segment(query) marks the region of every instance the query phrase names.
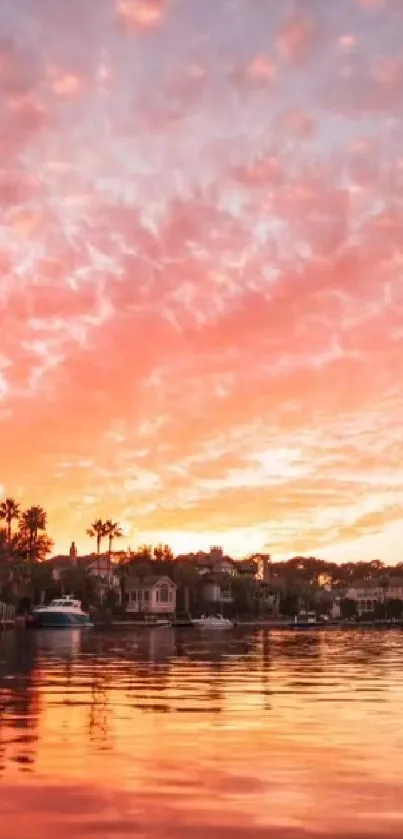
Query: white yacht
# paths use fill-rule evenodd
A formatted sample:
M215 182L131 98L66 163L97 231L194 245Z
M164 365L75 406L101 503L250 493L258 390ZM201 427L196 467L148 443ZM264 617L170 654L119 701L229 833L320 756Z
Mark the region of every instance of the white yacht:
M33 622L34 626L45 628L87 627L92 625L90 616L82 609L81 602L70 595L68 595L52 600L48 606L40 607L33 610Z
M220 614L213 615L209 616L203 615L201 618L192 620L192 625L198 628L203 629L226 630L230 629L234 627L234 623L230 620L224 617Z

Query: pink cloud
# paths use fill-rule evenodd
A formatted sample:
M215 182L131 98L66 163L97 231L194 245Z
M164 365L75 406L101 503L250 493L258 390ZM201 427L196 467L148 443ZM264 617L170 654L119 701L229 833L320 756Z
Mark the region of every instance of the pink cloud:
M271 84L275 82L277 78L277 69L276 65L270 57L265 55L258 55L252 59L247 68L247 74L250 79L257 82L261 82Z
M328 541L348 542L357 522L357 537L374 532L376 495L387 461L392 491L396 491L393 463L400 457L401 400L399 388L402 344L401 243L403 189L399 122L402 76L399 56L384 49L381 27L368 48L367 11L358 9L354 32L348 18L290 16L282 26L262 7L251 11L243 49L235 45L237 5L211 23L208 3L197 24L193 6L169 5L163 3L123 2L100 5L96 18L84 6L85 51L70 36L79 6L69 5L68 23L61 32L58 12L51 17L45 60L6 44L1 53L2 113L6 130L0 139L1 264L0 305L1 330L0 403L5 456L1 481L10 493L21 483L26 500L35 494L39 472L53 533L61 546L70 540L72 527L84 541L90 498L98 513L126 517L136 491L136 528L141 532L185 532L194 547L200 532L227 535L235 545L237 526L261 543L263 531L273 529L275 552L300 544L322 547L327 505L334 510ZM390 446L368 463L361 452L362 422L367 415ZM378 500L387 530L396 512L386 491ZM125 29L159 34L137 40L138 59ZM301 452L291 464L280 453L296 448ZM355 503L352 524L340 514ZM279 467L276 476L263 455L265 451ZM75 513L72 521L66 517L66 495ZM332 46L332 61L324 61L327 43ZM269 33L277 32L273 59ZM94 482L82 462L93 463ZM377 444L368 431L367 448ZM315 429L324 429L322 437L313 439ZM377 9L387 27L386 10Z
M301 15L297 13L287 20L280 29L277 35L275 43L277 52L280 59L290 64L299 63L307 59L317 34L317 26L313 19Z
M160 25L165 17L166 9L166 0L117 0L116 8L118 17L127 25L134 28L139 31L150 29Z

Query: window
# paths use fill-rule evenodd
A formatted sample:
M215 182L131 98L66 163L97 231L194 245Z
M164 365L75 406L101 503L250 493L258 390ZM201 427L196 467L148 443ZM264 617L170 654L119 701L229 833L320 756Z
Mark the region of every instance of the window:
M143 593L143 597L144 601L148 602L150 598L150 594L149 590L144 590Z
M160 586L159 593L159 598L160 602L164 603L168 603L169 601L169 589L168 585L164 584ZM158 595L157 598L158 600Z

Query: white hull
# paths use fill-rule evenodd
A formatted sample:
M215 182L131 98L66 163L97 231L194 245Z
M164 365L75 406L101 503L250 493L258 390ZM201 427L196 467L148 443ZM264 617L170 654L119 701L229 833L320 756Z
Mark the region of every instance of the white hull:
M192 625L200 629L207 630L218 630L220 631L232 629L234 626L233 622L221 616L215 617L203 617L199 619L195 619L192 621Z
M79 627L92 626L90 616L82 610L80 601L76 600L68 596L53 600L50 606L34 609L32 616L34 625L44 628Z

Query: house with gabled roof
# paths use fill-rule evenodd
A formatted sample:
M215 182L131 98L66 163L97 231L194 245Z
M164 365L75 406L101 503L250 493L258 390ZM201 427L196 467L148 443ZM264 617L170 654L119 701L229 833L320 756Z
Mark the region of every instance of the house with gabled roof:
M125 604L126 612L134 614L161 616L174 616L176 609L176 593L177 589L176 585L168 576L160 575L149 575L143 578L129 574L125 581Z
M52 572L52 577L55 583L63 581L63 572L76 568L83 570L89 575L97 579L101 593L101 599L108 590L114 589L120 597L120 582L115 567L108 554L91 554L82 556L78 556L76 547L73 542L68 555L57 555L47 560Z

